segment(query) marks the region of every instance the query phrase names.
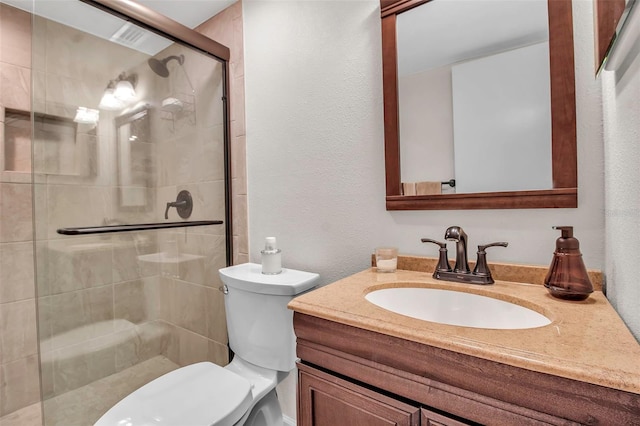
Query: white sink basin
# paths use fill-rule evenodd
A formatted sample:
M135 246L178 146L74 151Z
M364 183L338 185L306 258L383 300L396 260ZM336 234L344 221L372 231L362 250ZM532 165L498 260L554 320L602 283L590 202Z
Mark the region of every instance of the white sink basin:
M372 291L365 296L368 301L384 309L403 315L427 321L444 324L476 328L493 329L523 329L540 327L552 323L549 319L534 310L516 304L493 298L475 294L441 289L405 287L407 288L390 288Z

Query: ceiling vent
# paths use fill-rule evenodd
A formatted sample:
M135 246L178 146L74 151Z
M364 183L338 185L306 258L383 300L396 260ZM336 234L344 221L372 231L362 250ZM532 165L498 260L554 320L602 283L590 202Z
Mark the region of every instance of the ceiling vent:
M138 47L144 40L147 36L147 33L142 29L128 22L127 22L120 28L111 36L110 40L119 44L129 47Z

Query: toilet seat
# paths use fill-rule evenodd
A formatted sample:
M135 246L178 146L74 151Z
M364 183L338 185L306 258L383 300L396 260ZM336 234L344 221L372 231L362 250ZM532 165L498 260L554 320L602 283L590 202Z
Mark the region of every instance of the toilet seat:
M241 419L253 404L250 382L237 374L210 362L200 362L170 372L154 380L135 391L116 404L97 421L94 426L111 426L116 425L139 426L161 425L172 426L179 425L202 426L231 426Z

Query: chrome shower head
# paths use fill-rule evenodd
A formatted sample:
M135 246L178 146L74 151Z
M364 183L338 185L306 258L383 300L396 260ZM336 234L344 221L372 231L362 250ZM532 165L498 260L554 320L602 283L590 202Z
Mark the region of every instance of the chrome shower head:
M151 58L148 60L148 64L155 73L161 77L165 78L169 76L169 70L166 64L171 60L176 59L181 66L184 62L184 55L173 55L161 60L155 58Z

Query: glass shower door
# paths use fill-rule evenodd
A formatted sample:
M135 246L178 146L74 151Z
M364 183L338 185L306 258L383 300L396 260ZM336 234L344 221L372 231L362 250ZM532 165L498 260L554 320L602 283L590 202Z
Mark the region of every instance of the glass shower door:
M82 2L70 1L36 1L33 31L33 159L37 300L43 407L45 425L90 425L122 397L153 379L180 366L206 360L222 365L229 363L223 299L217 270L229 263L228 159L225 97L226 63L181 42L176 42ZM120 225L161 224L186 221L223 221L217 225L107 233L84 233L86 226L109 231ZM63 229L82 230L74 236L58 232ZM191 197L191 210L186 207L185 192Z

